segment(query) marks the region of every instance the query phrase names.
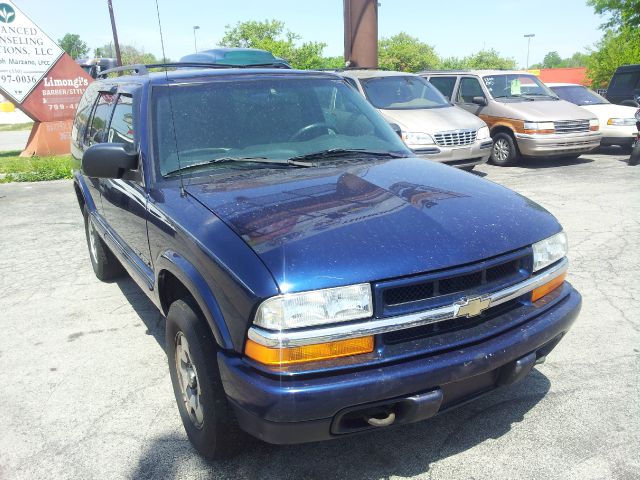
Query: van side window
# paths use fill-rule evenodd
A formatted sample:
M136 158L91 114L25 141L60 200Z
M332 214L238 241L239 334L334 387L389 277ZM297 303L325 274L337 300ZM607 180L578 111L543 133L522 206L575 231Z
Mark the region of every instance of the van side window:
M451 99L453 95L453 91L456 81L456 77L430 77L429 82L439 90L442 94Z
M115 97L114 95L106 93L101 93L94 111L85 140L85 144L90 146L96 143L100 143L106 141L106 129L110 118Z
M465 103L469 104L473 103L473 97L486 97L479 82L476 78L465 77L461 79L458 94L458 103Z
M119 143L124 144L126 149L130 151L134 151L134 135L133 118L132 99L130 96L120 95L114 108L108 132L105 141L111 143Z

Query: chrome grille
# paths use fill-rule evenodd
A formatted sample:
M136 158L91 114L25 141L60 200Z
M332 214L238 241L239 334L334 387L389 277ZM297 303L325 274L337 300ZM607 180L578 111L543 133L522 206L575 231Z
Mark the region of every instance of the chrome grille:
M439 132L434 135L435 142L439 146L463 146L473 144L476 139L476 130L469 129L465 130L458 130Z
M589 132L589 120L565 120L563 121L555 121L554 126L556 133L572 133Z

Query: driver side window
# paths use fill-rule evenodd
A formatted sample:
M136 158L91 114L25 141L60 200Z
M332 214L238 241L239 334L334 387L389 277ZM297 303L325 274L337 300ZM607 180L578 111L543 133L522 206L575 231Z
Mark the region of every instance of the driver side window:
M485 97L484 93L478 79L466 77L461 79L458 93L457 102L469 104L473 103L473 97Z
M106 138L106 131L110 119L114 101L114 95L106 93L101 93L96 104L84 142L86 146L89 146L107 141Z

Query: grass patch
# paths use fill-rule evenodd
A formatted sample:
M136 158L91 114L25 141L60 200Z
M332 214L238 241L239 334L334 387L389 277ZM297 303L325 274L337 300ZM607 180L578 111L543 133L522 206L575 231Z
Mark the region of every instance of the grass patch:
M9 151L7 152L0 152L0 183L19 182L31 182L72 178L72 161L70 155L35 157L19 157L20 151Z
M0 125L0 132L9 131L17 131L30 130L33 126L33 122L25 122L27 123L9 124L4 124Z

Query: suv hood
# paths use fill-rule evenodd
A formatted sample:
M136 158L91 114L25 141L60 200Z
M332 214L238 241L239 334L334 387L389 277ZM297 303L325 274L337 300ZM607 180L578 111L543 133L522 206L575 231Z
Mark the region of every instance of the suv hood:
M572 103L562 100L536 100L534 101L501 102L501 112L500 116L508 118L518 119L526 121L548 121L592 119L597 118L594 114Z
M444 131L464 129L478 129L486 125L483 120L459 107L454 106L440 108L404 110L391 110L383 109L379 110L383 115L387 121L397 123L403 131L414 132L434 133Z
M558 232L561 228L553 216L534 202L501 186L450 167L415 158L354 162L346 167L331 165L315 168L258 169L226 171L226 176L201 178L199 183L186 186L187 192L220 218L246 242L269 269L282 292L297 291L374 281L457 266L485 259L529 245Z

